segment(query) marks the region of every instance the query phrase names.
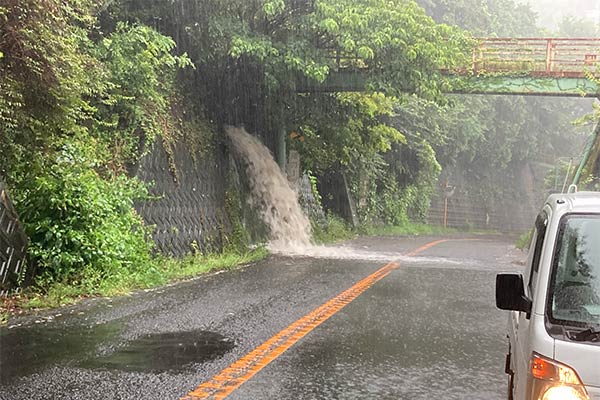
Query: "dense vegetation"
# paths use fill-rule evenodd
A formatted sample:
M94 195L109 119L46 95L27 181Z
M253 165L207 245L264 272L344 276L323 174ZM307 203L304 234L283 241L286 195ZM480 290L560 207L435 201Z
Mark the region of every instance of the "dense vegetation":
M288 139L288 145L302 153L302 168L319 179L335 173L346 177L362 223L403 224L410 218L423 219L441 172L454 181L459 173L466 189L487 205L507 195L506 184L515 179L529 159L550 162L572 142L563 134L570 115L558 111L558 103L519 99L448 98L442 94L449 84L438 70L463 64L468 58L472 31L474 35L528 35L537 33L532 11L509 0L452 2L431 0L414 1L358 0L119 0L100 3L89 0L6 0L0 9L0 177L7 183L31 241L31 257L44 281L83 282L92 287L110 276L134 274L154 268L148 231L132 205L147 198L147 188L128 172L159 137L169 147L185 129L194 133L194 124L209 125L218 133L223 125L243 125L275 150L282 130L298 132L301 139ZM349 69L370 68L369 91L358 93L296 93L295 86L299 79L321 83L340 63Z
M440 108L430 104L422 104L400 110L399 122L410 129L423 133L433 145L437 158L443 169L441 180L456 186L456 190L470 199L471 203L487 210L507 210L506 219L519 215L532 215L545 194L544 190L555 189L553 180L545 189L541 182L551 166L561 169L559 158L576 155L582 147L583 134L588 135L592 130L591 126L575 127L571 122L591 110L591 101L574 99L539 98L508 96L456 96L451 98L452 107ZM465 0L454 2L418 0L436 20L457 24L478 36L491 37L540 37L543 32L536 26L536 17L529 7L509 0L485 1ZM560 31L561 36L573 36L574 32ZM511 199L512 205L508 211L505 205L507 199Z
M123 22L118 24L112 32L103 35L96 24L96 8L91 1L28 0L10 2L0 10L2 26L0 47L4 56L0 61L0 113L2 122L0 155L3 176L9 186L31 242L30 251L33 263L44 280L79 279L82 275L99 279L148 267L151 247L143 222L133 209L133 201L145 197L145 186L126 175L126 166L139 158L142 139L150 140L161 132L168 111L176 69L192 65L186 57L173 55L174 41L145 26Z

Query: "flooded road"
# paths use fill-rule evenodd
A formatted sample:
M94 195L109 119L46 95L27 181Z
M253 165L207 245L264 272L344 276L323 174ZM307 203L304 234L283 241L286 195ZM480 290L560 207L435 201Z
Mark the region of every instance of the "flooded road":
M310 322L285 349L262 363L257 373L241 373L230 399L433 399L503 399L505 394L504 356L506 315L494 307L494 281L497 271L518 271L523 257L507 239L481 236L478 241L451 241L438 244L410 257L405 255L436 238L362 238L345 245L345 257L327 258L327 250L311 256L274 256L264 262L235 271L208 276L156 290L110 300L102 299L41 315L11 321L11 326L0 328L0 399L180 399L240 359L253 363L246 356L329 301L377 271L388 261L398 262L350 300L343 301L321 320ZM273 342L276 350L284 347L281 340Z

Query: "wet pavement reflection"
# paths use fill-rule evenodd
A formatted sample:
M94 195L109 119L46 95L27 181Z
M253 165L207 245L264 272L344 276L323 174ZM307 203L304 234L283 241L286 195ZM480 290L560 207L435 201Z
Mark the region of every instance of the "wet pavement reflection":
M360 254L359 259L337 259L275 256L257 265L122 298L105 299L60 311L61 317L52 318L41 315L16 321L12 327L0 327L0 400L141 398L146 399L178 399L211 378L296 321L382 267L377 257L383 254L404 254L433 240L429 238L362 238L351 243ZM400 266L295 344L231 394L227 399L412 399L504 399L506 382L504 367L506 314L494 308L494 282L497 271L520 271L512 242L493 238L472 242L452 242L433 247L417 257L399 259Z
M4 385L10 382L12 378L31 374L39 371L51 365L75 365L81 360L90 357L94 357L97 348L100 344L114 340L122 328L117 324L102 324L89 326L76 326L56 325L52 326L36 325L24 329L0 330L0 384Z
M222 356L235 347L234 341L217 333L206 331L193 331L191 332L178 332L147 335L130 342L126 346L107 356L94 359L82 364L85 368L96 368L117 369L125 371L162 372L167 371L174 372L191 367L195 364L206 362Z

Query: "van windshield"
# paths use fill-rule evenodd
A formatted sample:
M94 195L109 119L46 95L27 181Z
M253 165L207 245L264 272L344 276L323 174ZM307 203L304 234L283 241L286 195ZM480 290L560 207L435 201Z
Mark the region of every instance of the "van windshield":
M552 323L582 327L598 326L600 322L600 215L569 215L562 218L559 231L548 301L548 315Z

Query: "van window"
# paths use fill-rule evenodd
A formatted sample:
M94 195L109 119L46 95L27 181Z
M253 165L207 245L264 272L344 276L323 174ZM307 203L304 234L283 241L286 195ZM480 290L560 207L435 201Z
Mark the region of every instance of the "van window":
M600 215L568 215L561 221L554 258L547 309L547 313L551 322L564 325L579 326L587 326L600 324L600 247L598 243L600 239Z
M537 280L539 270L540 262L548 220L547 212L542 212L537 217L535 225L535 231L533 237L535 241L532 248L533 254L531 268L529 276L528 288L530 294L533 294Z

